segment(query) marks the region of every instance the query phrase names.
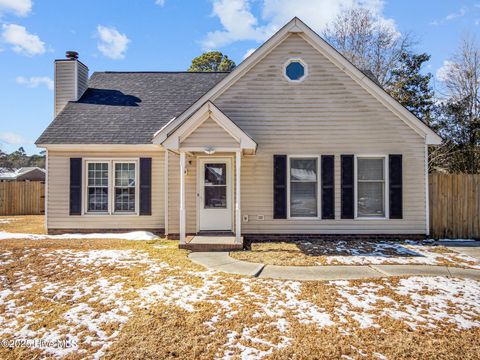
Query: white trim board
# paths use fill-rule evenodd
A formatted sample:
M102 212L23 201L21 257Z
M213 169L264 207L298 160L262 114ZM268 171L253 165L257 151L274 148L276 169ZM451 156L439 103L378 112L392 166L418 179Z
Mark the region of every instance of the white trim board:
M106 151L110 152L133 151L164 151L164 149L161 145L155 144L37 144L37 147L46 149L50 151L60 151L73 152L77 151L82 152L95 152Z
M298 34L333 63L373 96L421 136L425 138L427 144L436 145L440 144L442 140L437 134L384 91L381 87L371 80L337 51L304 23L299 18L295 17L270 38L251 55L248 57L227 76L181 114L160 130L154 135L153 144L161 144L198 109L208 101L214 101L247 72L267 55L282 42L292 33Z

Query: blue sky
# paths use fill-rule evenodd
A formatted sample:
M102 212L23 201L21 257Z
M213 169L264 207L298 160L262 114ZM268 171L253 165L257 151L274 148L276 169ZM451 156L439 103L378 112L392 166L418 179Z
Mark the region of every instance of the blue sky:
M64 58L66 49L80 52L80 60L89 67L90 73L97 71L186 70L192 59L206 49L218 49L239 63L249 51L256 48L270 35L296 14L316 31L320 31L345 6L366 6L401 33L409 32L418 40L417 51L430 53L432 57L426 70L435 74L454 51L462 35L466 33L480 34L480 0L255 0L92 0L76 1L54 0L0 0L0 147L8 153L23 145L29 155L40 151L32 144L53 118L53 59Z

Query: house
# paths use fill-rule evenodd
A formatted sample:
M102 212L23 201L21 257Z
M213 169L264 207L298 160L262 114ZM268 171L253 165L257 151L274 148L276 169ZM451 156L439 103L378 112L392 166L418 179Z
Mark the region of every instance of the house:
M0 171L0 181L45 181L45 170L38 167L23 167L19 169L15 169L7 171Z
M309 238L400 238L423 237L429 233L427 162L427 147L442 142L437 134L388 95L382 88L349 62L300 20L295 17L230 73L146 72L95 72L87 82L88 70L75 53L68 53L69 58L55 61L55 119L35 143L47 151L47 226L49 233L89 231L147 229L180 239L180 247L225 248L227 241L233 247L241 246L243 238L266 240ZM220 234L229 236L204 238L202 234Z

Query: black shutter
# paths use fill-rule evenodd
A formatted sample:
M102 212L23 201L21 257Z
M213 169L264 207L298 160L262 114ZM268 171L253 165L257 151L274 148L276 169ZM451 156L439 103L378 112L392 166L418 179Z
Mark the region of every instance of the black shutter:
M321 177L322 199L321 197L322 205L322 219L335 219L334 194L334 155L321 155Z
M140 215L151 215L151 191L152 175L151 177L152 169L152 158L140 158Z
M352 155L341 155L341 219L353 219L354 217L354 156Z
M82 189L82 158L70 158L70 204L69 215L81 215Z
M389 211L391 219L403 219L403 185L402 176L402 155L389 155Z
M286 219L287 215L287 155L274 155L274 171L273 178L274 188L274 219Z

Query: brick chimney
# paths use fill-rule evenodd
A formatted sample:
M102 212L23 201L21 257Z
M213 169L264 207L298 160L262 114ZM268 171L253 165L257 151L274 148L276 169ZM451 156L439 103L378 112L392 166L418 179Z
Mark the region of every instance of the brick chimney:
M78 60L78 53L74 51L66 51L66 59L59 59L54 61L54 114L56 117L69 101L77 101L83 94L87 88L88 78L88 67Z

